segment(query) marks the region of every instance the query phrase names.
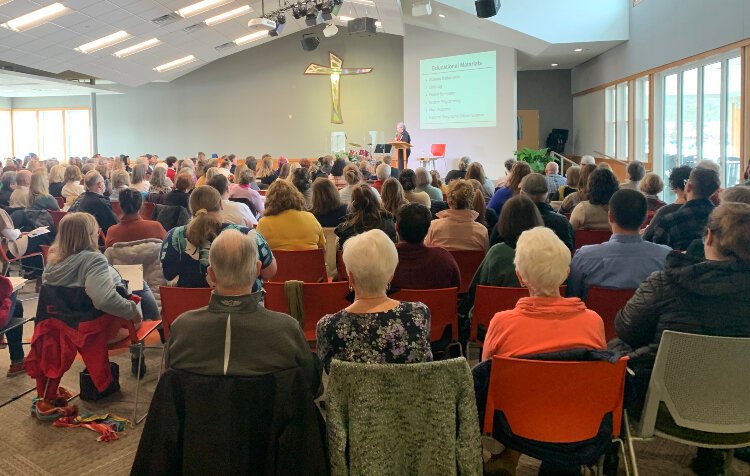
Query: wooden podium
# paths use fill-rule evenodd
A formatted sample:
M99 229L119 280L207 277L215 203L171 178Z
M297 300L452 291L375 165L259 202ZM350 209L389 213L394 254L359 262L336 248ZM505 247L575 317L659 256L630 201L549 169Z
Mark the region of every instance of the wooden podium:
M407 167L407 156L409 149L413 146L409 143L400 141L394 141L392 142L388 142L389 145L391 145L397 156L398 160L398 169L403 170Z

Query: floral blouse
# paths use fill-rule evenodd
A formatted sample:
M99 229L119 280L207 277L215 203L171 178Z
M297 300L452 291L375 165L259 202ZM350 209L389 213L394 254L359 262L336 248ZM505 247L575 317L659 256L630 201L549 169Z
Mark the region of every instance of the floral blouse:
M420 302L402 302L391 310L377 313L355 314L342 310L334 314L324 316L317 324L317 352L328 372L332 359L364 363L415 363L433 361L430 346L430 312L426 305Z

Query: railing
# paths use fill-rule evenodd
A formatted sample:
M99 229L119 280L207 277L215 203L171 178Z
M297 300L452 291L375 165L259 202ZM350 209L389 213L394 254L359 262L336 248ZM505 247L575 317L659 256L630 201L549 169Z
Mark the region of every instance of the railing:
M560 161L560 174L564 176L565 164L566 162L569 163L569 166L575 165L579 165L577 163L570 159L554 151L549 152Z

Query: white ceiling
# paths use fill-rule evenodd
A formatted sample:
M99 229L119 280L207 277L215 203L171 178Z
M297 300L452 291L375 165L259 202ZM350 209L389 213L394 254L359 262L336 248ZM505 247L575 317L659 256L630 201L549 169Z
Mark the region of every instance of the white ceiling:
M81 83L50 78L44 78L39 76L15 72L0 70L0 97L32 97L55 96L76 96L87 95L91 93L104 94L118 94L103 87L97 87Z

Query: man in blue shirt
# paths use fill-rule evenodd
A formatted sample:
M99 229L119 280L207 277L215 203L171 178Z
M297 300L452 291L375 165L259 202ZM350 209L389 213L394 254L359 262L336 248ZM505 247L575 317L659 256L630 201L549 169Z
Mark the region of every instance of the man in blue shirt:
M550 162L546 164L545 171L546 178L548 186L549 193L553 193L558 191L561 186L565 186L567 182L566 178L559 174L559 165L555 162Z
M594 286L612 289L636 289L653 272L663 270L667 254L671 251L670 247L644 241L638 233L647 216L647 201L643 194L635 190L621 189L612 196L609 203L609 221L613 234L608 242L597 245L584 246L577 251L570 265L570 274L567 285L567 293L569 297L575 296L585 299L589 289Z

